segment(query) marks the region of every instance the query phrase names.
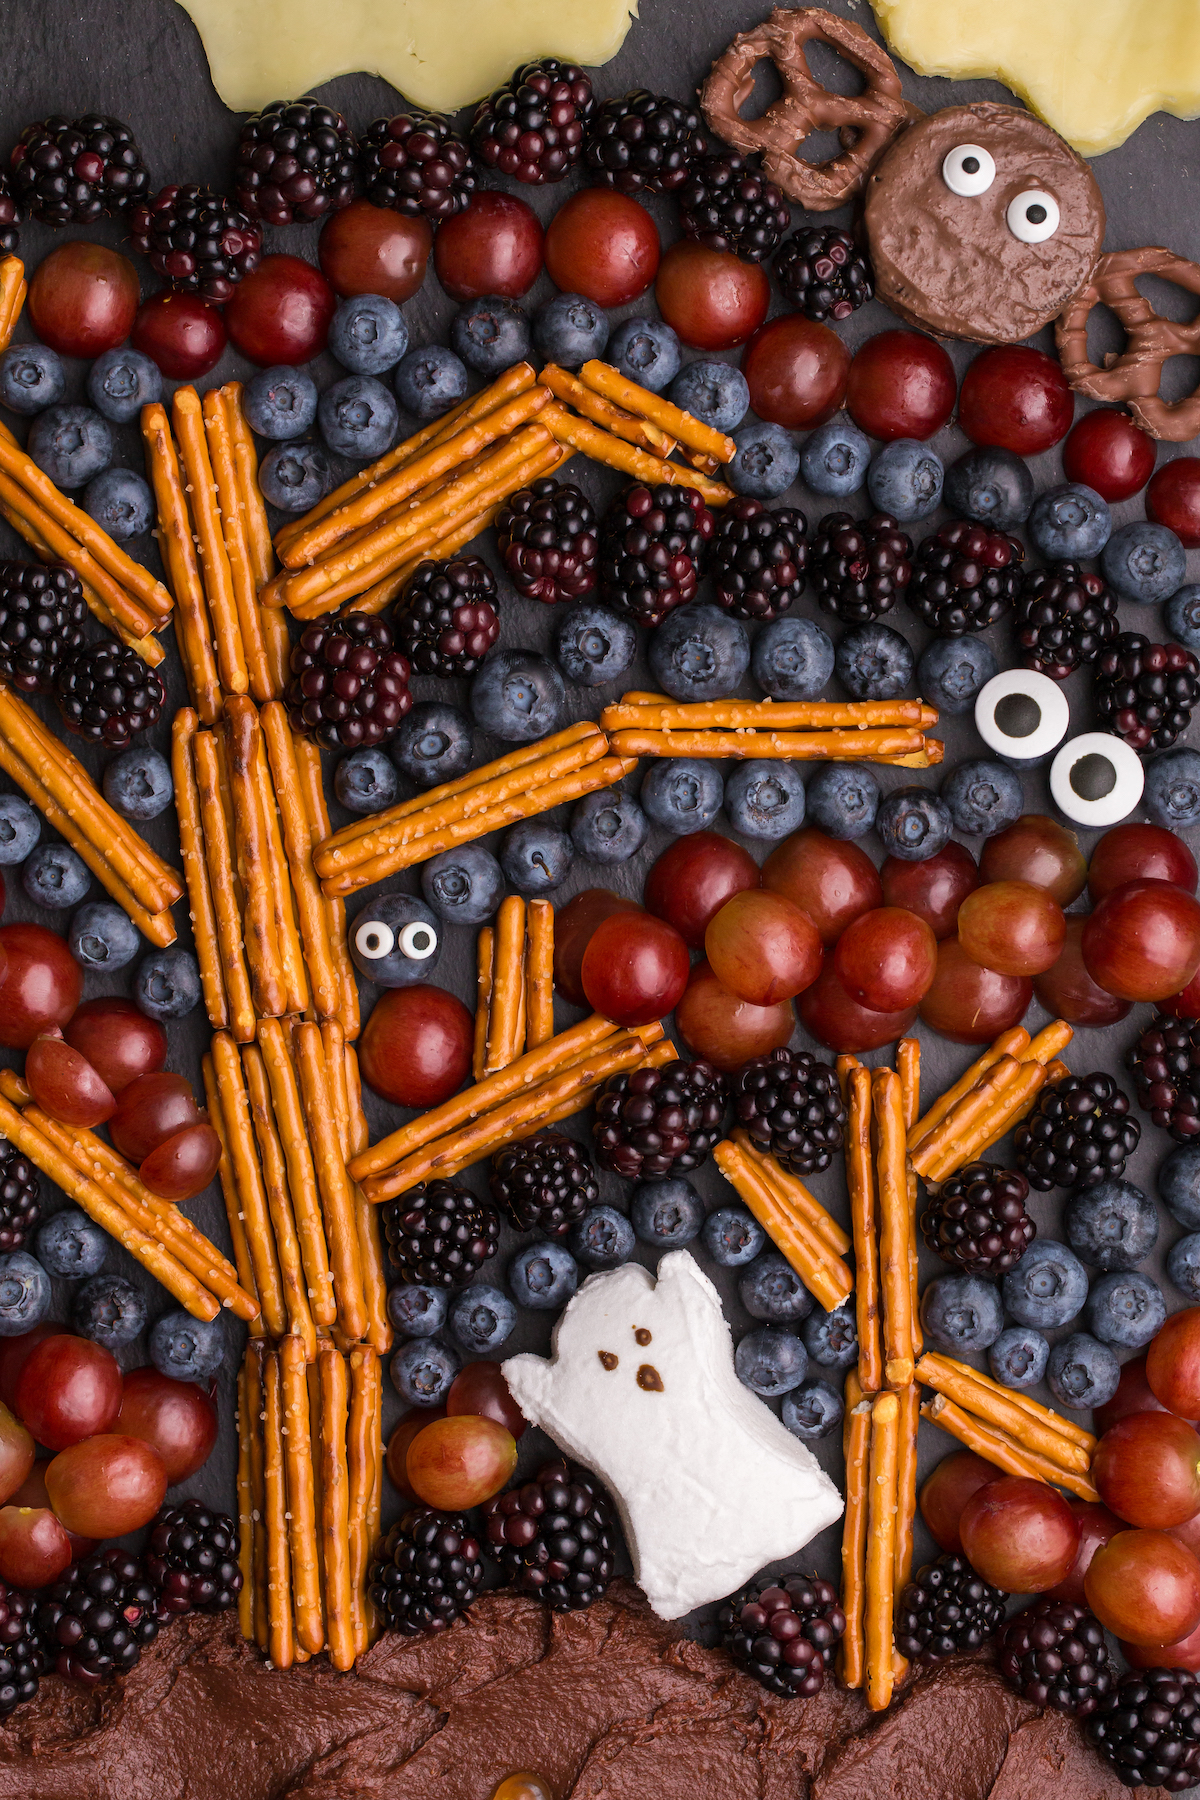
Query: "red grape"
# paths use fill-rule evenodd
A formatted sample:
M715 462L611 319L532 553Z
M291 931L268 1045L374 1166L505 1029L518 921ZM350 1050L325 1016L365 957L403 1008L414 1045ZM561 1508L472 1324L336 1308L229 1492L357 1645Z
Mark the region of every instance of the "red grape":
M45 1480L45 1471L49 1465L49 1461L36 1461L29 1475L12 1497L12 1506L19 1507L52 1510ZM67 1531L72 1558L77 1559L90 1555L96 1546L96 1539Z
M571 1004L577 1006L587 1006L581 974L583 956L594 932L602 921L615 913L635 913L641 910L632 900L601 888L584 889L558 911L555 918L554 983L558 993Z
M691 949L703 948L707 926L719 910L737 894L759 888L759 869L747 850L713 831L701 831L676 839L657 859L645 881L644 898L646 909L674 926ZM563 917L561 912L556 919L556 937Z
M1121 1419L1131 1414L1167 1410L1152 1392L1146 1377L1147 1354L1143 1353L1122 1365L1118 1387L1111 1400L1094 1410L1095 1430L1102 1435Z
M198 1471L205 1464L216 1442L218 1427L217 1409L207 1393L196 1384L172 1379L149 1365L129 1372L125 1377L119 1413L115 1423L116 1432L151 1443L164 1461L168 1484L174 1486Z
M880 1013L894 1012L916 1005L931 985L937 964L937 941L929 925L916 914L900 907L886 906L872 910L851 922L837 942L833 955L833 967L846 993L861 1006Z
M1188 1307L1169 1315L1147 1349L1145 1365L1146 1380L1151 1390L1165 1409L1187 1420L1200 1420L1200 1307Z
M790 1000L763 1008L738 998L723 987L704 959L692 968L684 994L675 1007L675 1022L680 1036L695 1055L730 1073L748 1060L787 1045L795 1027L795 1014Z
M137 1076L159 1072L165 1067L168 1051L167 1034L160 1023L147 1017L130 1000L117 996L106 996L83 1002L63 1027L64 1040L88 1059L111 1091L118 1096Z
M116 1098L87 1059L57 1035L43 1035L36 1038L26 1055L24 1077L36 1104L53 1119L67 1126L93 1128L110 1118L117 1108Z
M428 1425L447 1416L446 1409L442 1407L436 1409L414 1408L405 1413L389 1437L386 1450L386 1466L388 1475L393 1485L405 1500L415 1501L419 1498L408 1479L406 1464L408 1450L417 1434Z
M1200 968L1200 901L1182 889L1162 880L1132 880L1108 893L1087 920L1082 937L1082 956L1089 975L1107 991L1130 1001L1158 1000L1176 994Z
M1200 457L1178 457L1160 466L1150 481L1146 496L1146 517L1174 531L1186 548L1200 546Z
M969 852L955 840L950 840L941 852L921 862L913 862L889 856L879 870L885 906L903 908L924 920L938 940L955 934L959 908L966 896L978 886L979 872Z
M623 305L638 298L653 283L660 264L660 236L651 214L635 200L606 188L585 188L572 195L549 222L544 243L545 266L551 280L563 292L581 294L605 308Z
M1033 988L1038 1001L1052 1015L1074 1025L1097 1027L1117 1023L1129 1013L1131 1003L1110 994L1093 981L1084 964L1082 952L1083 933L1087 920L1084 915L1070 914L1065 917L1065 937L1059 956L1051 967L1034 977Z
M922 1516L937 1545L944 1552L961 1555L963 1551L959 1530L962 1512L969 1498L980 1488L1001 1477L1000 1470L975 1453L964 1449L947 1455L936 1465L921 1487L919 1501Z
M582 956L581 979L587 1001L594 1011L626 1028L654 1022L672 1012L687 986L690 965L687 946L672 926L648 913L641 912L635 917L618 914L603 920L594 931Z
M36 1590L56 1580L70 1564L73 1554L70 1535L49 1507L20 1506L13 1504L0 1507L0 1579L13 1586L28 1590Z
M516 299L527 292L542 271L544 233L538 218L524 201L492 189L475 193L464 210L441 222L435 239L434 261L437 278L450 297L462 301L495 294Z
M107 1432L116 1420L121 1403L122 1381L119 1365L109 1350L87 1339L59 1332L42 1340L27 1356L16 1380L13 1409L40 1444L57 1452L97 1433Z
M742 369L749 385L752 409L759 417L792 430L808 430L830 420L844 402L851 356L842 339L830 328L799 313L789 313L767 322L755 334L742 354Z
M1052 447L1065 436L1073 420L1074 399L1059 362L1044 352L1018 344L990 348L977 355L967 370L960 387L958 417L960 427L975 444L1007 449L1021 456L1032 456Z
M754 887L734 896L714 915L705 932L704 947L709 964L720 983L739 998L764 1007L792 998L815 980L823 963L820 938L808 916L782 895Z
M1164 1529L1183 1524L1200 1510L1200 1436L1190 1424L1163 1410L1131 1413L1110 1427L1101 1437L1092 1460L1091 1476L1106 1506L1131 1525Z
M139 1173L146 1186L159 1197L175 1202L186 1200L202 1192L217 1173L221 1152L220 1138L211 1124L200 1122L185 1127L162 1141L142 1160Z
M0 1339L0 1403L10 1409L15 1409L17 1383L25 1362L38 1344L53 1336L67 1335L60 1324L46 1321L19 1335Z
M1116 889L1136 880L1152 879L1163 880L1194 894L1198 884L1197 864L1188 846L1173 832L1153 824L1130 822L1116 826L1105 832L1094 847L1087 871L1088 893L1094 907Z
M241 354L261 366L296 365L307 362L324 350L336 305L335 293L321 271L297 256L279 254L266 256L238 285L224 312L230 339Z
M1046 890L1025 881L1008 880L986 883L965 898L958 916L958 940L963 951L980 966L1006 976L1036 975L1054 965L1065 941L1066 923L1062 908Z
M1158 1010L1169 1017L1188 1019L1200 1019L1200 969L1195 976L1176 994L1157 1002Z
M920 1018L933 1030L952 1041L967 1044L990 1044L999 1033L1020 1023L1033 994L1029 977L1008 976L984 968L969 958L956 937L943 940L938 947L938 966L933 983L920 1004Z
M192 381L208 373L218 362L225 349L228 335L221 310L192 294L167 289L155 294L140 305L132 327L131 342L134 348L150 358L169 380Z
M26 1480L34 1464L35 1456L35 1444L31 1432L6 1406L0 1403L0 1505L10 1500Z
M29 281L25 315L40 340L61 354L91 360L128 339L138 307L139 279L133 264L125 257L100 244L74 240L45 254Z
M787 897L811 918L825 947L832 946L852 920L884 903L880 876L864 851L853 842L835 840L808 826L779 843L762 868L762 886Z
M1032 1478L1005 1476L977 1490L966 1502L960 1518L960 1533L965 1556L984 1580L1010 1593L1040 1593L1058 1584L1068 1575L1078 1550L1080 1528L1064 1497L1046 1483Z
M322 271L338 295L378 294L400 305L415 294L423 283L433 240L432 228L424 216L410 217L359 198L330 215L322 228L317 251Z
M1189 1635L1200 1623L1200 1561L1165 1530L1123 1530L1097 1549L1085 1576L1085 1592L1088 1605L1104 1627L1122 1639L1141 1645L1165 1645Z
M866 339L855 353L850 370L846 395L846 406L855 423L870 436L887 441L902 439L927 440L947 423L953 411L958 388L953 364L945 349L932 338L914 331L895 329L880 332Z
M519 1440L526 1428L527 1422L513 1398L498 1364L490 1361L475 1361L465 1364L449 1388L445 1411L448 1416L471 1414L491 1418L504 1426L515 1440Z
M1079 1543L1074 1560L1066 1576L1048 1591L1050 1597L1079 1605L1086 1604L1084 1578L1097 1549L1125 1528L1122 1522L1102 1504L1070 1498L1068 1505L1079 1525Z
M470 1412L432 1422L416 1434L406 1454L406 1478L420 1500L443 1511L458 1511L481 1504L502 1489L516 1467L517 1450L513 1435L495 1419Z
M105 1432L73 1444L56 1455L46 1469L46 1485L56 1515L69 1530L97 1538L120 1536L146 1525L161 1506L167 1486L167 1471L162 1458L153 1445L135 1436Z
M1061 907L1066 908L1082 893L1087 879L1087 863L1073 833L1045 815L1025 814L1009 827L986 840L980 858L980 875L985 882L1020 880L1046 890Z
M65 1025L79 1004L83 981L82 970L71 955L65 940L46 928L35 923L16 923L0 926L0 946L7 958L0 980L0 1044L8 1048L28 1049L36 1037L49 1027Z
M1123 1639L1118 1640L1120 1650L1127 1663L1134 1669L1184 1669L1194 1672L1200 1670L1200 1624L1185 1636L1168 1645L1139 1645Z
M770 302L770 287L766 271L758 264L747 262L730 253L712 249L694 239L686 238L675 243L664 253L655 286L656 303L664 320L687 346L712 352L731 349L745 342L764 323Z
M185 1127L202 1122L202 1114L196 1104L190 1084L181 1074L165 1071L140 1076L126 1086L119 1098L118 1108L109 1123L110 1136L115 1148L132 1163L139 1164L161 1143Z
M419 983L409 987L385 990L371 1011L358 1046L362 1078L377 1093L392 1103L423 1111L442 1103L457 1091L472 1070L473 1019L461 1000L433 984Z
M1072 427L1064 443L1063 468L1067 481L1088 485L1110 503L1130 498L1144 487L1154 469L1156 450L1155 442L1138 428L1126 412L1116 409L1096 409L1082 416Z
M822 1044L840 1054L853 1054L882 1047L895 1041L910 1029L918 1015L916 1006L885 1012L867 1008L852 998L838 975L833 957L827 956L821 976L798 997L797 1009L804 1028Z

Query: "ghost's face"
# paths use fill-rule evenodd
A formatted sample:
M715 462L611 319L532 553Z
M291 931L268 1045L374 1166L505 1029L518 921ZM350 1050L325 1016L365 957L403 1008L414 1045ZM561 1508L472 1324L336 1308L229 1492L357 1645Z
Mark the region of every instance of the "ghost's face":
M871 171L864 193L864 220L880 298L909 322L942 334L990 344L1024 340L1054 318L1090 277L1103 242L1105 209L1089 165L1047 126L1022 109L990 103L943 109L907 127Z

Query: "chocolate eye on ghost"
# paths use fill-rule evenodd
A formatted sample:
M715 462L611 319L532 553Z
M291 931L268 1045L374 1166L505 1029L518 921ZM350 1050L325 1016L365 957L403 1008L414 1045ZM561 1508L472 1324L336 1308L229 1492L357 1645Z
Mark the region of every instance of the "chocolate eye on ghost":
M964 197L975 197L983 194L991 187L996 175L995 161L983 146L968 143L957 146L948 152L942 163L942 176L947 186L954 194Z
M438 938L433 927L422 921L412 921L403 927L395 938L395 944L401 955L413 961L423 961L433 955L437 948ZM384 927L369 925L363 929L388 930ZM389 931L387 937L391 940L392 935Z
M1004 216L1009 230L1020 242L1034 244L1050 239L1058 229L1060 218L1059 206L1053 196L1043 190L1032 189L1021 192L1009 205Z
M354 936L355 947L364 958L372 961L382 959L389 955L395 946L395 934L389 925L379 920L366 920L356 930Z

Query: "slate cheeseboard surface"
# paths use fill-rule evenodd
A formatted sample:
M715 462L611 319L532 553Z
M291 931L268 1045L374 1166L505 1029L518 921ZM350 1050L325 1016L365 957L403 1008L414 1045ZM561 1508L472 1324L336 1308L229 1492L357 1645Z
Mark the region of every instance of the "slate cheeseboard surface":
M0 0L0 39L5 45L0 151L4 155L26 123L50 113L112 112L131 124L157 185L192 179L225 186L239 122L215 95L198 35L182 8L165 0ZM1107 248L1162 242L1184 256L1200 256L1200 171L1195 166L1200 127L1156 113L1126 144L1095 162L1108 213ZM641 86L687 98L735 33L759 22L767 0L645 0L619 57L595 74L601 97ZM185 1490L225 1509L234 1508L234 1384L244 1329L228 1319L228 1352L219 1378L220 1438L210 1461ZM578 859L555 899L560 904L584 887L604 885L640 900L644 876L671 836L652 826L644 850L630 863L604 869ZM1123 1024L1105 1031L1080 1030L1065 1057L1073 1071L1116 1070L1151 1009L1137 1006ZM341 77L317 91L358 129L401 106L395 91L376 77ZM518 598L502 577L503 645L547 649L554 620L552 610ZM926 110L966 100L1013 98L998 83L921 79L902 69L905 95ZM473 1005L474 931L450 926L432 979ZM444 339L454 307L430 272L422 291L404 307L413 344ZM945 768L922 777L898 770L878 771L885 789L917 778L934 787L959 761L984 751L968 717L942 719ZM924 1105L956 1078L975 1053L922 1030ZM169 1027L171 1069L184 1071L199 1089L199 1062L211 1034L201 1010ZM122 245L122 227L106 221L94 229L21 228L21 253L30 271L52 246L76 236ZM589 717L624 688L654 686L644 655L613 689L568 689L568 718ZM1144 1135L1126 1175L1153 1194L1155 1169L1172 1145L1141 1115ZM187 700L172 636L167 630L167 706L149 741L167 753L170 717ZM504 1352L548 1352L552 1319L523 1310ZM620 486L617 476L577 457L566 473L602 506ZM699 1260L720 1287L735 1339L750 1327L732 1279L697 1248ZM839 328L852 348L897 320L873 302ZM173 1304L115 1244L106 1265L146 1286L152 1321ZM1185 1302L1164 1278L1165 1253L1180 1231L1162 1208L1159 1246L1144 1267L1162 1281L1171 1309ZM215 1187L186 1208L201 1226L227 1247L223 1209ZM1061 1237L1063 1194L1057 1190L1029 1202L1042 1236ZM267 234L266 248L316 257L316 230L296 227ZM32 907L9 869L6 922L29 917L65 929L65 921ZM803 1564L836 1574L840 1530L833 1527L804 1552ZM1093 726L1087 681L1078 675L1065 685L1075 734ZM857 78L819 45L813 52L813 69L832 86L853 92ZM845 1221L846 1199L840 1167L813 1179L819 1197ZM1052 812L1045 769L1022 772L1027 811ZM174 814L170 811L144 829L153 848L178 861ZM135 427L114 427L116 464L142 469L141 445ZM414 697L466 703L466 684L417 678ZM1152 280L1144 288L1170 317L1190 316L1189 297ZM941 1432L921 1426L921 1475L955 1446ZM710 1162L694 1181L710 1207L735 1198ZM1123 605L1122 626L1162 637L1157 609ZM372 1134L376 1138L407 1116L367 1095ZM778 503L801 506L812 523L835 505L796 487ZM515 189L546 219L570 189ZM889 620L920 651L930 635L903 605ZM1033 462L1039 490L1062 478L1058 450ZM505 1226L500 1254L481 1279L499 1280L520 1239ZM1171 397L1196 380L1197 363L1180 358L1168 372ZM1003 623L987 634L1002 668L1014 662L1011 632ZM230 351L201 387L253 372ZM841 1481L840 1433L816 1447L822 1466ZM948 463L968 446L953 424L932 442ZM673 201L649 200L666 243L677 233ZM521 1443L521 1469L535 1467L549 1446L534 1430ZM856 0L833 0L833 7L877 33L870 8ZM1097 309L1094 351L1115 346L1115 323ZM107 981L89 977L84 993L128 992L127 971ZM806 595L797 607L838 636L843 629ZM625 1206L629 1186L605 1174L600 1198ZM86 365L71 363L67 399L82 400ZM70 1284L56 1282L53 1318L69 1316ZM321 387L343 372L325 355L313 370ZM1143 515L1141 497L1114 508L1117 524ZM476 733L476 761L500 754L503 746ZM403 1408L385 1383L385 1434ZM809 144L814 158L834 154L837 141L828 133ZM384 887L419 892L418 871L409 871ZM0 556L22 553L7 526L0 524ZM974 352L967 345L948 344L960 376ZM126 1368L147 1360L141 1339L121 1354ZM544 275L526 299L531 308L554 292ZM936 1551L918 1519L917 1563ZM157 285L149 266L135 257L145 294ZM711 1628L712 1609L686 1622L701 1635ZM923 1247L922 1280L944 1269ZM763 106L777 89L772 71L759 82ZM176 908L182 945L190 943L185 903ZM487 1192L482 1166L466 1177L476 1192ZM560 1029L577 1015L559 1001L556 1022ZM583 1114L567 1128L585 1138L591 1121ZM861 841L877 863L883 854L873 834ZM650 311L649 296L612 317ZM1032 1030L1046 1021L1036 1003L1026 1020ZM639 1244L638 1258L652 1268L656 1252ZM397 1496L385 1495L385 1521L397 1512ZM771 845L746 841L760 863ZM364 1018L377 992L362 984ZM940 514L914 528L918 538L940 521ZM97 777L105 759L82 753ZM1162 446L1159 462L1190 447ZM336 756L325 754L329 794ZM62 1195L47 1189L50 1208L62 1204ZM56 722L54 708L39 701L44 717ZM848 224L848 208L826 219ZM348 818L333 802L335 826ZM814 1048L799 1029L793 1043ZM1052 350L1049 331L1034 341ZM864 494L849 509L868 510ZM1086 851L1097 834L1080 833ZM786 310L775 292L771 312ZM733 836L723 814L717 828ZM496 565L490 540L482 551Z

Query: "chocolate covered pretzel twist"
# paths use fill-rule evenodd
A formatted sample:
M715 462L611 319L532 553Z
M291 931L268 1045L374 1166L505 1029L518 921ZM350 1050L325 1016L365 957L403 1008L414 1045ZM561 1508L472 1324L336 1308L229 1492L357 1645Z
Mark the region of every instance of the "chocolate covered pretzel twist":
M1173 355L1200 355L1200 313L1187 324L1161 316L1135 286L1139 277L1153 274L1200 297L1200 265L1162 247L1149 246L1101 255L1091 278L1062 312L1056 324L1056 341L1063 369L1072 389L1091 398L1124 403L1139 426L1154 438L1172 442L1188 441L1200 432L1200 387L1179 401L1166 401L1160 391L1164 363ZM1106 354L1102 368L1089 358L1087 342L1088 320L1098 303L1114 312L1127 337L1122 352Z

